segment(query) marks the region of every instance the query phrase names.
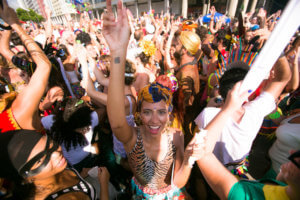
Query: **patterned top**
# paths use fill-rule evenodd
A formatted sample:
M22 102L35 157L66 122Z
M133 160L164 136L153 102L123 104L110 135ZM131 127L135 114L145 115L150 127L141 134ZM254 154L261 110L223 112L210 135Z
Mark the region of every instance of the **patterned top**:
M171 179L172 165L175 159L176 152L176 148L168 134L168 151L165 157L162 161L157 162L152 160L146 155L141 134L139 128L137 128L137 140L135 145L131 152L127 153L129 163L133 171L134 175L136 179L142 186L157 190L158 189L165 188L171 184Z

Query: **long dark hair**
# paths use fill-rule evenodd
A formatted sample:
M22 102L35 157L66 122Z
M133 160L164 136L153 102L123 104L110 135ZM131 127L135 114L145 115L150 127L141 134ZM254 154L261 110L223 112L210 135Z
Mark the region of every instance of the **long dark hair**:
M78 145L83 146L87 144L87 142L83 134L76 131L77 128L81 128L86 127L91 125L91 115L90 115L92 111L88 105L82 100L77 99L73 98L66 98L56 106L60 108L54 112L56 113L54 119L54 123L51 129L51 134L54 140L61 144L63 143L68 151L69 151L72 145L74 147Z
M49 56L50 63L51 61L52 66L50 74L48 81L48 87L49 89L53 87L57 86L63 89L64 93L64 96L70 96L70 94L65 82L63 78L59 63L56 58L55 56L51 56L50 58Z

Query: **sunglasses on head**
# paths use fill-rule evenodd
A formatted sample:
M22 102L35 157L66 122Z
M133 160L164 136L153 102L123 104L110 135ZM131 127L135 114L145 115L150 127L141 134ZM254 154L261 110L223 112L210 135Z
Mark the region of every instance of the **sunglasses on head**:
M48 136L47 139L45 150L39 153L30 160L23 165L19 170L19 174L23 177L29 177L34 176L40 173L47 165L48 164L51 157L52 153L58 149L59 145L55 142L53 140L53 146L50 148L49 149L51 139ZM43 158L44 156L45 158L40 166L32 170L31 169L39 160Z
M299 168L297 169L300 169L300 165L296 160L296 158L300 158L300 150L292 154L287 158Z

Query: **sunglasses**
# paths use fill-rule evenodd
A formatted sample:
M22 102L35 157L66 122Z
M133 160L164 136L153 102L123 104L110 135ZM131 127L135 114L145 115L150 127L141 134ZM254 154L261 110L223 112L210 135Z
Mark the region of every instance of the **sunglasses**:
M287 158L298 167L299 170L300 168L300 164L294 159L299 158L300 158L300 150L292 154Z
M48 136L47 139L45 150L39 153L30 160L23 165L20 169L19 172L20 175L25 178L26 177L34 176L38 174L46 167L50 160L52 153L58 149L59 145L55 142L53 140L53 146L50 148L49 149L51 139ZM36 163L44 157L46 157L40 166L32 170L31 169Z

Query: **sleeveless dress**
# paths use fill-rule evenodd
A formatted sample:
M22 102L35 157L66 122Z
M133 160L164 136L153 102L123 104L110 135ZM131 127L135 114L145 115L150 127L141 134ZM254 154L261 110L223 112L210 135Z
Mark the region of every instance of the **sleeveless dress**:
M131 152L127 153L129 163L134 174L134 176L131 181L132 191L134 195L133 199L152 199L156 200L169 199L184 199L183 189L177 188L173 183L173 178L174 164L176 153L176 148L168 134L168 151L165 157L162 161L157 162L152 160L146 155L141 134L139 128L137 130L137 140L135 145Z

